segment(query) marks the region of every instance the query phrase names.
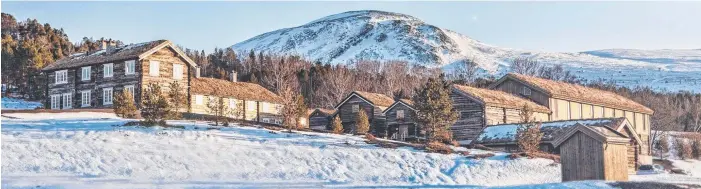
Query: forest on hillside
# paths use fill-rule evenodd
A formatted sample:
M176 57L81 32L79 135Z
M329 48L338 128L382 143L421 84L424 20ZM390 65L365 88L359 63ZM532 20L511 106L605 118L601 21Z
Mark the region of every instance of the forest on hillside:
M237 73L239 81L258 83L287 99L302 96L306 105L315 108L331 108L350 92L355 90L379 93L396 98L410 98L416 93L416 89L430 78L445 74L454 83L484 87L494 82L496 78L490 77L478 77L476 64L469 60L464 60L453 73L443 73L440 69L418 66L402 61L357 61L347 65L333 65L326 63L309 61L297 56L276 55L252 51L240 54L230 49L215 49L211 52L181 47L202 69L201 76L225 79L233 72ZM59 59L78 53L98 50L102 40L113 40L106 38L95 39L85 37L80 41L72 43L62 28L56 28L47 23L43 24L34 19L18 21L11 15L2 12L2 83L5 88L4 96L11 94L27 99L34 100L43 99L46 83L45 78L39 70ZM668 130L701 132L701 95L684 91L672 92L661 92L646 88L631 88L619 87L614 83L605 81L588 81L574 76L560 66L543 66L535 60L517 59L511 65L514 72L585 85L613 92L630 98L655 110L651 123L654 130ZM122 41L117 40L117 45L124 45Z

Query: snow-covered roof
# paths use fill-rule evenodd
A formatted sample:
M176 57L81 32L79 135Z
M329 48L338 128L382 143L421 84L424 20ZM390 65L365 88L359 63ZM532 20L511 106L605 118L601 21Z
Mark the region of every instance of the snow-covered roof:
M541 132L544 134L541 142L550 142L559 135L563 134L572 127L580 124L585 126L602 127L607 127L617 131L626 120L625 118L599 118L595 119L569 120L546 122L541 122ZM519 123L517 124L506 124L489 126L483 129L483 130L474 141L473 144L486 144L509 143L514 143L516 140L515 136L519 127L523 126L525 124Z

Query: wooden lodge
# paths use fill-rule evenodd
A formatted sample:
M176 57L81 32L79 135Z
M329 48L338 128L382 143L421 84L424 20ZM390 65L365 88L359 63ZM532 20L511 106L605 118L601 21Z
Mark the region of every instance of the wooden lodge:
M46 99L45 106L53 109L98 108L111 108L114 94L125 90L133 94L136 104L140 107L141 97L141 92L149 83L160 83L165 89L169 83L180 82L185 94L189 94L190 79L197 64L185 55L181 50L168 40L158 40L118 47L114 42L102 41L101 50L84 53L78 53L58 60L42 69L47 76Z
M459 114L459 118L451 128L454 138L462 144L469 144L487 125L491 125L509 123L517 123L522 122L521 117L522 108L526 105L531 108L535 120L540 121L547 120L550 110L545 107L523 98L518 97L502 91L491 90L459 85L453 85L450 96L454 107Z
M543 134L541 141L540 150L549 153L561 153L563 149L559 147L558 139L559 139L577 126L581 126L601 128L609 128L627 139L627 149L623 150L627 152L628 162L628 170L633 173L637 168L638 164L644 163L641 159L641 155L643 155L642 146L643 141L639 138L635 130L626 118L598 118L596 119L574 120L566 120L546 122L540 123L540 129ZM525 124L519 123L517 124L508 124L494 125L486 127L472 143L474 145L482 145L497 150L508 152L518 152L519 150L516 141L516 137L517 129Z
M331 126L330 124L335 114L335 110L331 109L317 108L315 109L310 109L307 114L308 118L307 119L308 127L313 130L322 131L326 131L331 130Z
M638 138L642 139L642 159L645 164L653 163L650 154L649 141L650 131L650 117L654 112L649 108L625 97L610 92L568 83L512 73L509 73L490 86L491 89L503 91L528 99L536 103L546 107L553 112L547 117L548 121L569 120L603 118L616 118L623 117L627 119L638 135Z
M406 99L401 99L394 102L390 107L386 109L383 113L385 115L387 128L385 136L389 139L403 141L410 139L417 139L420 135L419 129L417 123L415 119L415 113L416 111L413 107L413 101Z
M382 113L386 109L394 103L393 99L385 95L374 93L358 91L353 91L345 99L335 106L337 113L341 120L346 133L355 133L356 129L356 118L359 111L364 110L369 119L370 125L370 132L377 136L384 137L385 129L385 118Z
M226 80L210 78L196 77L192 79L191 94L189 100L190 105L189 113L206 115L211 114L208 104L217 102L219 98L223 98L226 107L225 116L233 118L256 122L281 125L282 123L281 105L282 100L279 96L257 84L244 82L236 82L236 73L232 73L230 80Z
M610 127L600 127L578 124L576 125L554 141L554 146L560 149L562 181L591 180L622 181L628 181L628 175L636 170L630 168L630 154L625 153L630 147L630 139L625 135Z

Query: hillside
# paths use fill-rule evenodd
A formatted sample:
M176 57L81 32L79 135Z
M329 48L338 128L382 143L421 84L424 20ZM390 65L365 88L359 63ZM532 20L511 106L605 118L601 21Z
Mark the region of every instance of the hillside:
M252 50L259 52L300 55L316 61L340 64L346 64L358 60L404 60L416 65L439 67L449 70L453 68L452 64L460 60L468 58L473 60L487 73L498 76L507 72L509 63L515 57L530 57L547 65L560 64L577 75L591 81L600 79L613 81L620 85L629 87L642 86L649 86L659 90L685 90L701 92L701 62L699 58L700 50L664 50L650 51L636 50L640 53L621 53L635 51L633 50L610 50L579 52L539 52L498 47L481 42L459 33L446 29L440 28L408 15L381 11L351 11L321 18L300 26L271 31L233 45L232 48L240 52Z

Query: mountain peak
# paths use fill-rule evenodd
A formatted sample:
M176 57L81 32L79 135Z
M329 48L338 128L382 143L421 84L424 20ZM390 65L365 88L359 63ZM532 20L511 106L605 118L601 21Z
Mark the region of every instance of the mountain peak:
M336 21L350 19L367 19L373 22L393 20L400 20L417 21L421 22L421 20L412 16L404 14L384 11L374 10L359 10L357 11L351 11L330 15L313 21L308 23L309 24L317 23L322 22Z

